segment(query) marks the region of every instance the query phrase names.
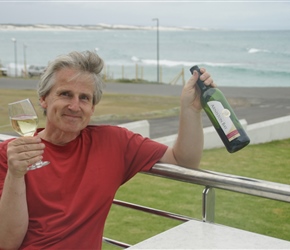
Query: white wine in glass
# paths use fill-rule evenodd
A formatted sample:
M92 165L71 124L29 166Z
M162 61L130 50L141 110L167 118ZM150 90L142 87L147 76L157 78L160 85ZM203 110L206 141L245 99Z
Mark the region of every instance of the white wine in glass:
M32 104L29 99L25 99L20 101L9 103L8 108L9 106L9 114L12 127L16 132L22 136L33 136L36 131L38 124L38 117L34 108ZM46 162L40 161L28 167L28 170L33 170L47 165L51 162L45 161Z

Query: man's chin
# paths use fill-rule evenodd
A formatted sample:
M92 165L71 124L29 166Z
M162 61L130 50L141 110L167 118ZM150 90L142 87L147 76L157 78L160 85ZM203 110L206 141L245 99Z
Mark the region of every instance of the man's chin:
M67 124L63 127L62 131L63 129L63 132L68 133L78 133L86 127L87 126L73 125Z

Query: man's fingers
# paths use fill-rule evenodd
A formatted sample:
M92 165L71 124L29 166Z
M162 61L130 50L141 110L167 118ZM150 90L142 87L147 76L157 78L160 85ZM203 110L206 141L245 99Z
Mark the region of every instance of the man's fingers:
M41 141L42 140L38 137L20 137L8 143L15 146L26 144L31 144L40 143Z
M187 84L189 87L193 87L196 83L198 79L199 75L199 74L195 69L192 75L188 81L187 80Z
M12 141L8 144L8 149L9 153L11 151L15 153L28 152L38 150L42 150L45 148L45 144L41 142L40 138L26 138L25 140L21 139L16 139Z

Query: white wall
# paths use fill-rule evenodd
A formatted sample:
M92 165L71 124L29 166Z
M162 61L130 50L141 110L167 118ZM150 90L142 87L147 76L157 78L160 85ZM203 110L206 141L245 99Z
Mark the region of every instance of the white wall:
M239 120L250 138L252 144L256 144L269 142L275 140L279 140L286 139L290 138L290 116L287 116L279 118L273 119L249 125L248 126L246 120ZM213 127L204 128L204 148L207 149L223 147L223 144L217 133ZM126 128L145 137L150 137L150 126L148 120L139 121L128 123L117 125ZM177 133L172 135L158 138L152 138L156 141L160 142L169 146L173 146L177 136ZM0 140L5 140L11 138L11 136L5 135L0 135Z
M268 142L275 140L279 140L286 139L290 138L290 116L287 116L279 118L257 123L248 126L246 120L240 120L240 122L250 138L251 141L250 144L256 144ZM223 144L213 126L204 128L204 149L207 149L223 147ZM155 140L172 147L177 137L177 133L173 135L167 136L153 139Z
M286 117L282 117L275 119L273 119L262 122L257 123L250 125L247 126L247 133L251 140L253 144L263 143L268 142L275 140L279 140L286 139L290 138L290 116L284 116Z
M117 125L120 127L124 127L128 129L129 130L134 131L132 132L140 134L144 137L150 137L150 125L148 121L146 120L142 120L140 121L133 122Z

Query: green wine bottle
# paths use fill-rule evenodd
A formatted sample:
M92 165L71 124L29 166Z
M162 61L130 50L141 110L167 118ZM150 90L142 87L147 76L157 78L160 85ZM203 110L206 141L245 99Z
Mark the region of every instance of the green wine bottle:
M229 153L233 153L243 148L249 144L250 140L236 116L233 110L222 92L218 88L214 88L206 85L198 78L197 84L201 91L201 97L200 95L201 104L203 108L213 125L220 137ZM201 75L200 70L198 66L194 66L189 70L193 75L194 69Z

